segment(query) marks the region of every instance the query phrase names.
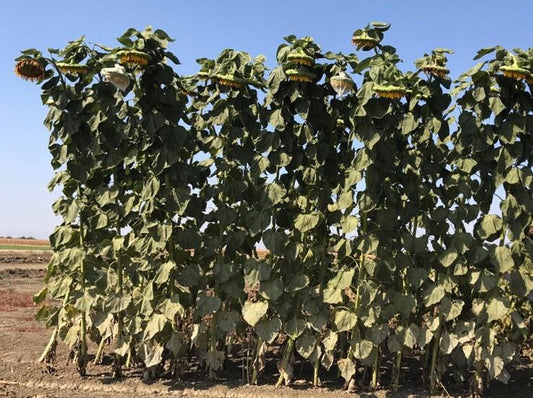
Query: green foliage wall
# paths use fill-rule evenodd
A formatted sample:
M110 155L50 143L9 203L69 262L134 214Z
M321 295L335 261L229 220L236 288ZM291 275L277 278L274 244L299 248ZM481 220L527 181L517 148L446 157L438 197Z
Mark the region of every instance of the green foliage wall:
M533 131L533 50L483 49L476 58L491 56L451 83L446 66L449 50L437 49L416 61L416 72L401 72L395 48L382 42L389 25L376 23L353 33L358 55L325 52L310 38L287 37L277 51L277 66L267 71L264 58L225 49L216 60L199 59L200 72L183 78L170 66L179 62L166 48L170 38L163 31L129 29L119 40L120 47L89 46L82 38L45 57L36 50L24 51L15 69L20 76L42 82L42 101L50 110L44 123L50 131L49 149L56 174L49 186L63 189L53 208L63 219L50 238L55 251L47 271L45 289L35 297L38 303L48 297L61 305L43 305L38 314L54 332L42 359L49 358L58 337L73 348L81 374L86 372L88 339L98 343L97 363L111 341L115 374L136 361L149 368L165 360L174 364L196 358L214 378L228 356L240 359L252 345L251 383L258 382L269 347L282 346L278 384L291 382L295 357L312 364L315 386L326 370L337 369L349 386L361 366L372 370L371 386L379 385L381 358L393 358L391 387L399 387L402 356L419 353L430 390L434 390L447 368L476 391L482 389L487 377L508 381L506 366L519 356L519 346L529 344L533 282L533 197L532 193ZM262 243L269 251L265 257L256 252Z

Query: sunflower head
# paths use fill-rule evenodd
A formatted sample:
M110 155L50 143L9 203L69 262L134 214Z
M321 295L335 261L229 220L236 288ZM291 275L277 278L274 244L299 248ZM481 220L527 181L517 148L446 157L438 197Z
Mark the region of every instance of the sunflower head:
M379 44L380 40L376 38L370 36L365 32L362 33L357 35L352 36L352 43L358 48L356 49L360 49L364 51L368 51L374 48Z
M422 66L420 69L424 72L429 75L432 75L441 78L445 78L449 72L449 69L448 69L444 66L433 64L429 64Z
M306 68L302 67L298 68L293 68L285 70L285 73L289 80L293 81L304 82L310 82L317 77Z
M294 65L303 65L311 67L315 64L315 58L307 54L301 49L298 49L289 53L287 57L288 62Z
M357 29L352 35L352 43L356 46L358 50L368 51L376 47L382 41L384 37L384 33L390 28L390 24L381 22L373 22L362 29Z
M117 56L121 64L133 64L141 66L146 66L151 59L150 55L144 52L136 50L122 50L117 53Z
M37 82L43 80L45 77L45 67L41 61L37 59L21 59L16 63L15 68L15 73L24 80L35 81Z
M75 75L82 75L87 73L89 69L87 65L85 65L74 63L65 63L59 62L55 65L64 73L67 73Z
M406 87L399 85L392 85L394 84L386 85L374 84L373 88L376 94L381 97L392 99L399 99L406 95Z
M244 86L245 81L242 79L237 77L233 74L216 74L212 79L213 81L222 86L239 89L243 88Z
M520 80L527 79L531 78L531 74L527 69L520 67L517 65L505 65L500 67L500 69L502 73L505 77L511 78L516 80Z

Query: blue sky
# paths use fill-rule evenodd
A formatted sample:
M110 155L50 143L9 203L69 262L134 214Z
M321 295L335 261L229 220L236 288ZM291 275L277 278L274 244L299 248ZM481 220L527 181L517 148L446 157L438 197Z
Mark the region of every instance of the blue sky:
M3 2L0 14L0 35L3 39L0 54L0 133L2 138L0 146L0 236L32 236L45 239L59 222L52 213L51 206L59 193L48 193L46 186L52 175L48 150L48 134L42 123L47 111L41 104L39 87L16 77L13 72L14 60L21 50L32 47L42 50L61 47L84 34L88 41L113 46L118 44L115 39L131 26L141 30L148 25L164 30L176 40L169 48L180 58L182 65L177 68L178 73L189 74L197 71L196 59L202 57L214 58L225 47L267 56L267 65L274 66L276 49L286 35L311 36L326 50L348 52L354 51L350 41L352 32L372 21L383 21L393 24L384 41L397 48L405 69L411 68L414 60L437 46L454 49L449 65L452 77L456 77L475 63L472 58L479 48L498 44L508 48L528 48L533 46L531 23L533 4L532 0L436 1L431 0L315 1L243 1L136 1L122 2L114 0L82 2L57 0L49 1Z

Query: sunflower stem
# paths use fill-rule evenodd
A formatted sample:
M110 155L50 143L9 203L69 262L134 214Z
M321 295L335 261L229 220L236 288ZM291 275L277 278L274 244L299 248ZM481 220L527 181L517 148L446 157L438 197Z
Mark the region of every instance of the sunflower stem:
M255 354L255 358L253 364L253 370L252 377L250 383L253 385L257 384L258 375L259 371L258 366L259 368L259 362L260 358L259 358L261 350L263 343L264 343L262 338L258 336Z
M278 379L275 385L275 389L279 387L283 384L284 380L287 385L290 381L285 377L284 368L285 370L288 364L294 348L294 341L293 339L289 337L289 338L280 366L280 374Z

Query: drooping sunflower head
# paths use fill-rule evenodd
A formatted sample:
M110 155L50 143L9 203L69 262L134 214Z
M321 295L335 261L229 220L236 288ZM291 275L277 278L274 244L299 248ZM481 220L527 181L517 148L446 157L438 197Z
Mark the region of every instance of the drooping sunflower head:
M152 58L148 53L136 50L122 50L117 53L117 56L121 64L132 64L142 66L146 66Z
M373 89L376 94L381 97L392 99L399 99L406 95L406 90L405 86L392 84L388 85L374 84Z
M502 72L503 76L517 80L529 79L531 77L531 73L528 70L517 65L505 65L500 67L500 71Z
M37 82L43 80L45 77L45 67L43 63L38 59L29 58L27 59L22 59L17 62L15 66L15 73L24 80L35 81Z
M300 67L298 68L293 68L285 70L285 73L289 80L293 81L302 82L311 82L317 77L305 67Z
M445 78L450 71L449 70L449 69L444 66L442 66L434 64L429 64L421 67L420 69L429 75L432 75L441 78Z
M307 54L306 54L304 50L300 48L299 48L287 54L287 61L292 64L295 65L303 65L311 67L315 64L315 59L314 57Z
M352 35L352 42L358 50L368 51L376 47L383 40L384 34L382 34L390 28L390 24L379 22L373 22L364 28L355 30Z
M212 79L213 81L222 86L239 89L243 88L244 86L245 81L242 79L237 77L233 74L220 74L222 73L215 75Z
M360 49L364 51L368 51L372 49L378 45L380 41L378 38L371 37L365 32L360 33L362 34L354 35L352 38L352 43L358 48L356 49Z
M449 73L449 69L446 66L448 60L446 54L453 54L452 50L440 48L436 48L438 49L432 50L431 54L424 54L424 56L415 61L416 67L428 75L430 75L441 78L447 78L447 74Z
M67 63L59 62L55 64L57 65L57 67L62 71L60 72L76 75L81 75L86 74L89 70L88 66L86 65L74 63Z

